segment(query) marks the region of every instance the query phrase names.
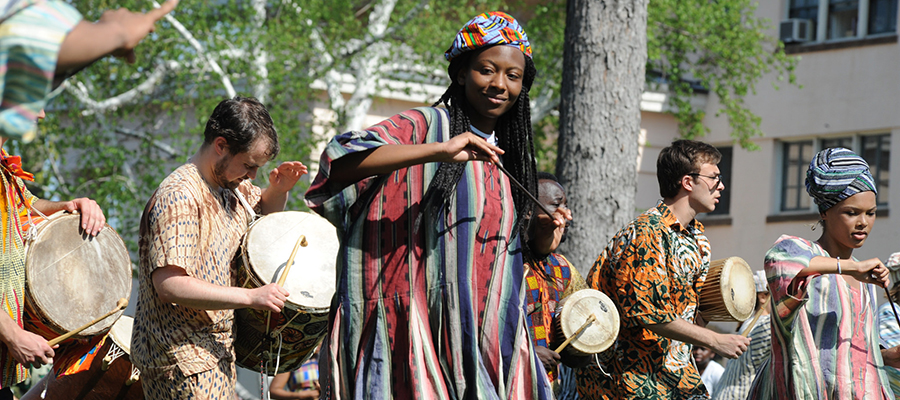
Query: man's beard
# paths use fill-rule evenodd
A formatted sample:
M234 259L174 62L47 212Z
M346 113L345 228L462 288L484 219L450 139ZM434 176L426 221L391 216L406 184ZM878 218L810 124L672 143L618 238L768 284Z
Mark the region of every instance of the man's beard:
M214 169L214 175L217 182L221 187L228 189L235 189L239 186L242 181L242 178L234 181L228 181L225 175L225 171L227 168L227 166L231 159L231 155L227 155L222 159L215 164Z

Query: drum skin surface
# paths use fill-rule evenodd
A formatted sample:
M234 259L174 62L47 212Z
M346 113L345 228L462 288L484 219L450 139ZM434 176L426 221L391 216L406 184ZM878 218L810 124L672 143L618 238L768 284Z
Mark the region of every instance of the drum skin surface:
M620 326L620 317L617 309L611 299L602 292L592 289L582 289L561 300L557 317L554 322L556 332L552 347L555 348L577 332L593 313L596 320L586 327L583 332L569 343L567 350L582 354L594 354L602 352L609 348L617 339Z
M264 371L269 375L297 369L308 359L325 334L328 326L328 315L336 281L335 262L340 247L336 230L332 224L316 214L294 211L286 211L268 215L254 222L243 239L241 252L242 266L237 273L238 285L247 288L255 288L277 281L284 269L292 251L302 234L306 237L308 245L299 248L284 285L290 294L281 313L244 309L235 310L234 343L237 365L258 372Z
M116 346L121 342L130 342L130 332L134 320L130 317L124 316L113 325L111 332L116 332L120 335L127 331L129 336L117 338L111 333L91 363L89 370L80 372L70 375L54 378L55 370L35 384L20 400L41 400L41 394L46 388L46 393L42 400L138 400L144 399L142 382L139 378L135 383L128 385L126 383L132 373L132 364L129 358L127 348L124 355L113 360L106 371L102 370L103 359L109 350L111 346Z
M128 298L131 292L132 274L131 261L124 243L114 229L106 225L95 238L79 234L81 216L77 214L64 214L58 213L39 223L35 229L34 239L26 242L26 330L39 333L50 339L86 324L115 308L120 298ZM105 333L124 311L119 312L88 328L75 337L85 338Z

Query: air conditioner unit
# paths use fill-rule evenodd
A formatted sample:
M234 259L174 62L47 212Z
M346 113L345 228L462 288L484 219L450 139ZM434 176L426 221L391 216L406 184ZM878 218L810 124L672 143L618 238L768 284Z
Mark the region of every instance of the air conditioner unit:
M812 21L807 19L789 19L781 22L779 31L780 40L786 43L795 43L806 42L814 40L812 27L813 25Z

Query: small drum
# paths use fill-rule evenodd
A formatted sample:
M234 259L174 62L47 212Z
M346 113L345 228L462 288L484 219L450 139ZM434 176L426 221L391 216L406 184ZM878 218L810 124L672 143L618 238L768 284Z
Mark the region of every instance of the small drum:
M754 310L756 298L755 285L752 272L748 264L741 257L729 257L729 258L711 261L710 266L705 282L701 287L699 295L699 310L704 320L708 321L729 322L741 322L749 318Z
M21 400L57 400L107 400L111 399L126 400L144 399L139 371L130 362L129 351L133 321L133 317L123 316L113 324L106 339L90 362L89 369L58 377L55 370L38 382L23 396Z
M239 286L252 289L277 281L285 267L292 251L301 235L306 237L308 245L299 248L288 274L284 287L290 294L281 313L246 309L235 310L234 343L237 365L270 375L297 369L307 360L326 333L331 300L335 292L335 264L339 246L336 230L331 223L316 214L293 211L286 211L266 215L253 223L243 238L241 253L244 268L239 268L237 281Z
M77 214L57 213L39 222L27 232L25 274L26 279L24 323L25 329L51 339L87 324L115 308L119 299L130 297L132 278L131 260L124 243L114 229L107 224L95 238L80 233L81 216ZM120 311L86 329L74 338L85 338L105 333L124 311Z
M582 289L561 300L557 308L558 312L553 322L554 336L551 350L555 349L565 341L577 333L580 328L584 325L592 314L596 318L576 337L569 344L565 349L580 355L589 355L602 352L609 348L615 341L618 335L620 326L620 318L617 309L611 299L601 292L593 289Z

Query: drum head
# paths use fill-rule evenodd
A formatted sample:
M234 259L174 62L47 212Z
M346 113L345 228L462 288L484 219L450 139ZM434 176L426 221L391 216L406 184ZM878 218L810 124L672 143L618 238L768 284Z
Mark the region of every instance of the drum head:
M593 289L584 289L576 292L564 299L560 315L560 326L566 338L572 337L593 313L596 320L585 329L582 334L573 340L569 345L584 353L591 354L599 353L610 347L617 338L620 326L620 321L617 309L611 299L601 292Z
M35 308L39 309L54 328L64 333L82 326L116 308L118 299L130 297L132 278L131 260L124 243L116 232L106 224L97 236L86 238L79 233L81 216L77 214L56 214L38 226L35 238L26 244L26 282L28 298L33 300ZM87 337L106 332L123 311L119 312L84 330L79 336Z
M244 239L244 257L248 267L259 280L265 283L276 282L284 269L292 251L301 235L305 235L308 245L299 248L294 259L294 264L289 271L284 287L290 294L284 306L293 309L317 310L329 308L335 291L335 264L339 248L339 243L335 227L325 219L315 214L295 211L287 211L269 214L256 221L250 228Z
M133 317L122 315L112 326L109 332L109 336L117 346L121 348L126 354L130 354L130 345L132 336L133 322Z
M739 257L730 257L725 260L721 274L720 282L723 299L728 312L738 321L743 321L749 318L753 312L756 300L756 293L754 280L752 271L746 261Z

